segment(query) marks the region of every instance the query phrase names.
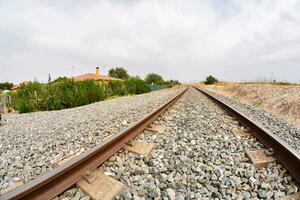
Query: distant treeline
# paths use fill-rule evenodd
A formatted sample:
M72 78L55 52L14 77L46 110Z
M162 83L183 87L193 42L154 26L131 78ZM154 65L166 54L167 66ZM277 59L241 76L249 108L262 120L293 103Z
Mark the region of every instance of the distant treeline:
M13 87L13 83L5 82L4 83L0 83L0 91L3 90L9 90Z

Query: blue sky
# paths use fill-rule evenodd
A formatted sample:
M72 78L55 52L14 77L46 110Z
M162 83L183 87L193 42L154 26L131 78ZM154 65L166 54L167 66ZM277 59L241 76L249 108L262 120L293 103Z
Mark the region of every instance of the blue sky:
M167 79L177 79L185 82L203 80L207 75L212 74L222 80L233 81L253 81L274 78L285 81L300 82L300 0L273 1L267 0L262 1L258 0L229 0L225 1L217 0L205 1L180 0L166 1L162 0L150 1L68 1L32 1L0 0L0 81L10 81L16 83L25 80L37 79L46 82L49 73L54 78L60 76L70 76L94 71L96 66L100 66L101 71L105 73L112 67L125 67L130 74L144 76L148 73L155 72L162 74Z

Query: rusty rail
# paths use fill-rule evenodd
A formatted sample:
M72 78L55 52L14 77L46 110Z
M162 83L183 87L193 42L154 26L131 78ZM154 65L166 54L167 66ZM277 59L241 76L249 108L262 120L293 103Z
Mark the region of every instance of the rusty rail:
M299 184L300 182L300 155L291 147L287 143L264 127L261 123L255 121L246 116L242 113L228 104L223 101L215 95L205 90L193 87L204 94L208 97L215 101L216 103L220 105L236 117L243 125L247 126L251 129L251 133L261 142L268 148L272 148L275 152L275 157L285 166Z
M44 200L53 198L80 180L85 172L94 170L105 161L125 146L125 144L135 137L160 115L163 113L183 95L187 91L187 87L184 90L160 107L143 118L139 121L117 134L112 136L106 140L80 155L60 166L50 171L44 175L38 177L34 180L9 192L0 197L1 200L14 199L39 199Z

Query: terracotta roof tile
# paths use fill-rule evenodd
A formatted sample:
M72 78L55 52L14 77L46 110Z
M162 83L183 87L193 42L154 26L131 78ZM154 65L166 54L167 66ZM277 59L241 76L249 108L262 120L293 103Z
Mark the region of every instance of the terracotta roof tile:
M15 90L19 89L22 85L25 85L29 83L29 81L22 81L21 83L17 85L13 85L13 88L12 86L11 90Z
M87 80L90 79L98 81L104 80L102 81L115 80L123 80L121 79L115 78L103 75L96 76L98 75L92 73L88 73L86 74L85 74L73 77L75 81Z

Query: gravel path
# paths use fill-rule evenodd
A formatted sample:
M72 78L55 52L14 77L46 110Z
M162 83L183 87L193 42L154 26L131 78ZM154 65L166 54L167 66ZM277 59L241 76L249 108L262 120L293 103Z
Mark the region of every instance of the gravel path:
M15 183L25 183L59 165L59 162L72 156L77 155L92 147L107 137L118 132L123 128L129 126L131 122L135 122L143 116L161 105L172 97L178 94L179 90L163 90L165 91L154 92L146 94L119 98L100 102L81 107L57 111L31 113L27 114L4 115L5 124L0 127L0 191L10 186Z
M260 170L255 169L245 154L245 149L260 148L264 147L255 138L241 139L230 133L232 129L238 127L238 123L224 123L223 118L215 111L216 106L204 96L194 89L190 89L176 105L165 114L169 117L162 116L153 123L164 124L168 127L164 133L154 133L146 130L135 139L157 144L151 157L146 157L123 150L104 163L99 169L123 183L126 187L116 199L174 199L178 200L191 199L276 199L282 196L297 192L300 188L295 183L292 178L280 164L272 163ZM80 189L72 188L55 199L90 199L84 195ZM168 119L171 115L172 119Z
M252 119L263 124L266 128L270 130L275 134L277 135L283 140L300 153L300 128L297 127L284 120L278 118L272 114L265 111L259 108L239 102L239 101L219 94L213 93L214 94L218 97L225 101L227 103L248 116Z

